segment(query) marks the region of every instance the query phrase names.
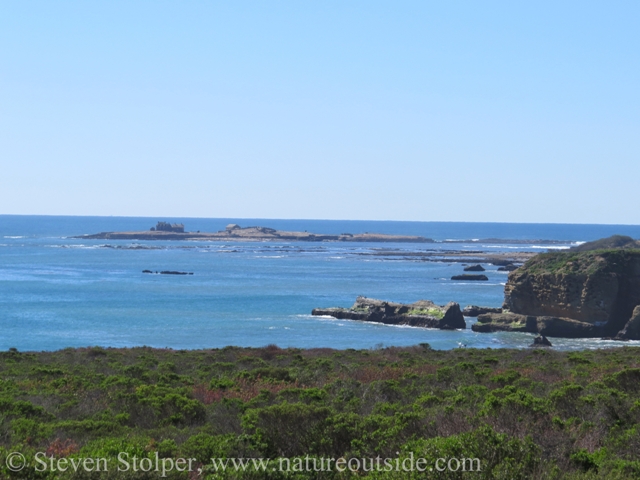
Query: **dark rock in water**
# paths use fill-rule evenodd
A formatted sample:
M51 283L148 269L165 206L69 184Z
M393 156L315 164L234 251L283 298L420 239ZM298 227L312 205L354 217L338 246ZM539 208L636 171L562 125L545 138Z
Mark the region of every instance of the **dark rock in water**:
M325 315L340 319L358 320L397 325L404 325L444 329L463 329L467 327L458 303L451 302L444 306L440 306L428 300L421 300L412 304L403 304L383 301L360 296L356 298L356 303L349 309L341 308L313 309L312 315Z
M616 335L615 340L640 340L640 305L637 305L634 310L630 320L626 324L624 328Z
M154 272L150 270L146 269L142 271L142 273L151 274L173 275L193 275L193 272L189 272L171 271L159 271L161 272L156 271Z
M512 264L510 264L508 265L502 266L497 269L497 271L506 271L510 272L516 270L518 267Z
M503 266L512 265L513 263L513 261L512 260L500 259L492 259L491 262L492 265L497 266Z
M505 297L503 308L517 314L539 317L559 317L593 325L593 337L613 337L623 330L632 317L636 306L640 305L640 250L633 248L635 242L615 237L594 242L593 247L620 243L621 247L607 250L576 250L539 254L515 271L510 273L505 288ZM628 332L634 331L631 324Z
M529 347L552 347L552 345L550 341L543 335L536 336L533 342Z
M575 338L590 338L602 336L602 329L595 325L585 322L580 322L572 319L547 316L532 316L510 313L492 314L479 314L477 323L472 325L472 330L483 333L501 331L518 332L539 333L543 335L552 337Z
M489 313L502 313L502 308L485 307L473 305L469 305L462 310L463 315L467 317L476 317L479 315Z
M485 275L481 274L477 275L471 274L464 274L460 275L456 275L451 277L451 280L462 280L481 281L488 281L488 277Z
M481 266L483 265L478 264L476 265L468 266L464 268L464 271L468 271L481 272L485 271L485 268Z

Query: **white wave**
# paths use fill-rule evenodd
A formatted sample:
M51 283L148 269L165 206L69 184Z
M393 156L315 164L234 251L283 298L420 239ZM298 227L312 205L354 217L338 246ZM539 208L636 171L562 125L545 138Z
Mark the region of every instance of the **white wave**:
M26 236L4 236L4 238L11 239L17 239L26 238Z
M105 245L91 245L75 244L71 244L69 245L48 245L45 247L56 248L61 248L80 249L90 249L105 248Z
M261 256L256 256L253 258L284 258L287 256L283 255L265 255Z
M570 246L540 246L534 245L528 248L541 249L560 250L565 250L571 248Z

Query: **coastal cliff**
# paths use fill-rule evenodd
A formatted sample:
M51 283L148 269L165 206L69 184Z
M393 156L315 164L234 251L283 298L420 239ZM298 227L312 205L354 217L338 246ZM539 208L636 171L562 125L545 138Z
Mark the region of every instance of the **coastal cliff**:
M635 322L625 329L628 322L632 319L634 309L640 302L640 243L627 237L616 236L587 244L568 251L540 254L526 262L524 266L510 273L505 288L504 313L501 317L491 314L479 317L479 323L473 326L476 331L514 330L536 332L552 336L582 337L587 336L617 336L621 338L640 338ZM554 319L552 332L543 326L550 323L543 319Z
M351 308L338 308L314 309L311 315L320 316L329 316L339 319L357 320L395 325L405 325L430 328L449 329L466 329L466 324L458 303L451 302L443 307L427 300L421 300L412 304L395 303L359 296Z
M604 327L604 335L614 335L621 330L630 318L635 307L640 304L640 250L598 250L589 252L552 253L540 255L531 260L523 267L511 273L505 288L505 299L503 308L515 313L538 316L549 316L564 317Z

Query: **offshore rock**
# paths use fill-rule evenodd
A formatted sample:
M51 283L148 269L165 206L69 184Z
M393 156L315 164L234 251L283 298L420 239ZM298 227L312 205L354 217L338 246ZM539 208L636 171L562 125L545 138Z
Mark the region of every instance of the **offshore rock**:
M640 250L636 249L637 241L631 243L623 238L622 247L608 250L584 250L585 244L578 250L540 254L530 260L522 267L510 273L505 288L505 297L503 308L513 313L538 317L557 317L593 325L593 336L613 337L624 329L634 314L634 308L640 304ZM621 242L619 237L592 242L591 248ZM625 335L634 335L635 327L633 322ZM581 332L586 330L580 327Z
M230 224L222 231L207 233L184 231L184 224L170 224L166 222L159 222L157 226L148 231L114 232L103 232L95 234L77 236L71 238L93 239L142 240L193 240L226 241L298 241L317 242L321 241L342 242L379 242L434 243L433 239L420 236L367 233L318 234L308 232L282 231L267 227L259 226L242 227L236 224Z
M460 275L456 275L451 277L451 280L461 280L480 281L488 281L488 277L487 276L482 274L478 275L470 274L464 274Z
M462 311L463 315L467 317L476 317L479 315L489 313L502 313L502 308L485 307L473 305L467 305Z
M313 309L312 314L318 316L325 315L340 319L358 320L395 325L405 325L430 328L449 329L466 329L466 324L458 303L451 302L444 306L440 306L428 300L423 300L410 304L405 304L390 302L359 296L351 308L339 308Z
M478 264L475 265L464 267L464 271L482 272L486 270L485 269L482 265Z

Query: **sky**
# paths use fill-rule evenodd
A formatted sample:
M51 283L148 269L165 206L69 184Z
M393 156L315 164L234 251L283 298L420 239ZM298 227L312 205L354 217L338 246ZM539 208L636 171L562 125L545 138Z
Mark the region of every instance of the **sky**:
M640 127L640 2L540 1L535 2L411 1L130 1L34 1L0 1L0 214L98 215L204 217L639 224Z

